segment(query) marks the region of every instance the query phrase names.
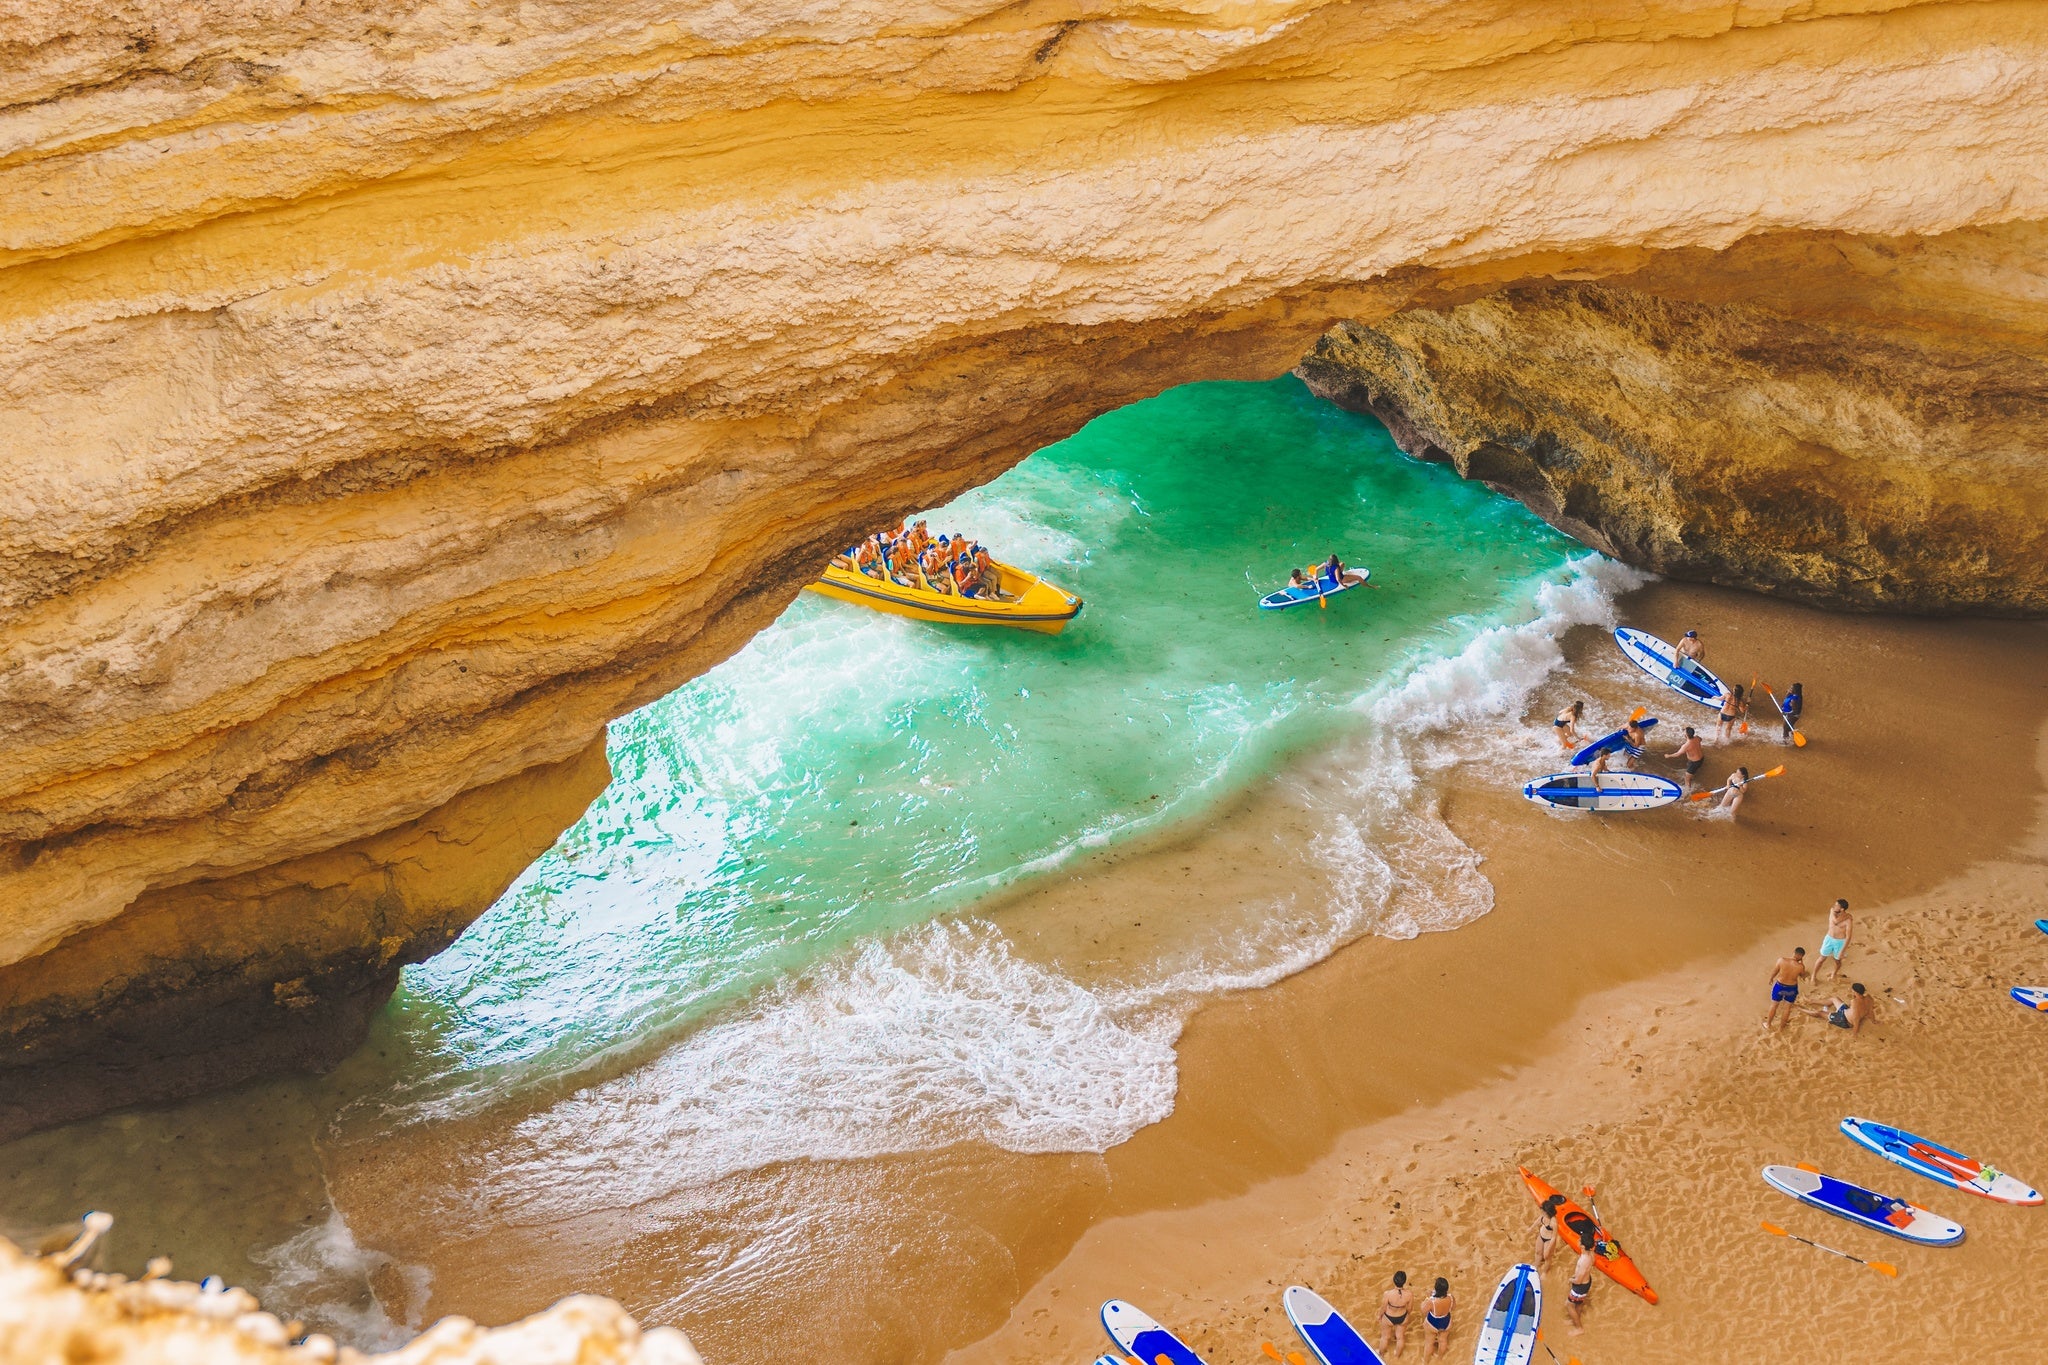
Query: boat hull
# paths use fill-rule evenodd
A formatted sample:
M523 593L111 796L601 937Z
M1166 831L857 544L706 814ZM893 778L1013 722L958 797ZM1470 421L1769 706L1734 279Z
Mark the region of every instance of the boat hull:
M1004 598L967 598L878 579L834 563L817 582L807 585L809 591L890 614L942 624L1004 627L1057 635L1082 610L1082 600L1022 570L998 563L995 567Z

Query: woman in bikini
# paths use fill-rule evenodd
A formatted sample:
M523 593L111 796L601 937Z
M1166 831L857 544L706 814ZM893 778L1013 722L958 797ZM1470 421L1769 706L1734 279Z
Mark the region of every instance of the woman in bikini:
M1551 1194L1539 1205L1539 1218L1535 1228L1536 1244L1535 1264L1540 1274L1547 1266L1547 1262L1558 1241L1557 1210L1564 1201L1562 1194Z
M1412 1293L1405 1288L1407 1280L1406 1271L1396 1271L1392 1281L1393 1287L1384 1294L1381 1313L1380 1354L1385 1355L1391 1340L1393 1353L1399 1355L1405 1341L1405 1323L1412 1307Z
M1424 1359L1448 1355L1448 1334L1455 1301L1449 1290L1448 1279L1439 1276L1435 1281L1433 1294L1425 1303L1425 1322L1432 1335L1425 1352Z
M1742 685L1736 684L1721 696L1716 744L1730 743L1736 732L1736 727L1747 713L1748 705Z
M1553 722L1554 733L1562 752L1570 753L1583 742L1577 728L1578 723L1583 719L1586 704L1580 699L1559 712Z

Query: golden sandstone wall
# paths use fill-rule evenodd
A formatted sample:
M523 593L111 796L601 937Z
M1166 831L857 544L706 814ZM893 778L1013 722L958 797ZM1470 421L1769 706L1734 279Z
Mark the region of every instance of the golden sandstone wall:
M1511 306L1557 337L1590 295L1483 296L1520 282L1673 272L1759 234L2014 243L2000 226L2048 220L2048 8L2028 3L1427 0L1178 4L912 0L787 3L242 0L18 0L0 12L0 1052L0 1132L344 1052L403 965L444 945L603 784L602 725L730 654L858 530L976 484L1100 411L1187 379L1278 375L1339 318L1370 327L1411 306L1452 321L1413 325L1401 345L1463 346ZM1517 446L1512 422L1447 415L1430 428L1446 451ZM1659 548L1684 535L1638 507L1609 543ZM1658 346L1647 323L1606 329L1594 351ZM1662 453L1650 444L1620 481L1638 502ZM1876 439L1834 456L1888 463L1915 455ZM2039 489L2039 462L2008 451L2008 485ZM1941 504L1947 476L1916 469L1923 498ZM1912 606L1984 605L1934 592Z

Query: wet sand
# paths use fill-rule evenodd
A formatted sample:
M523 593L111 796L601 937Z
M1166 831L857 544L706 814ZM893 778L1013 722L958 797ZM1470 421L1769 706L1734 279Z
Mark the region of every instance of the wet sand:
M1573 1185L1588 1178L1667 1300L1660 1310L1599 1295L1588 1359L1674 1360L1692 1332L1755 1329L1760 1344L1831 1302L1854 1317L1861 1299L1829 1300L1843 1264L1751 1230L1762 1215L1842 1246L1857 1230L1820 1226L1755 1180L1762 1161L1819 1157L1848 1175L1879 1165L1826 1131L1856 1108L1966 1142L2024 1172L2033 1158L2009 1116L2040 1075L2019 1069L1972 1090L1974 1069L1996 1067L1997 1039L2039 1022L1995 993L1996 1033L1969 1034L1962 1066L1939 1063L1937 1000L1913 977L1897 992L1913 1003L1858 1055L1914 1060L1884 1072L1898 1095L1827 1090L1855 1079L1814 1025L1751 1047L1768 957L1794 940L1817 950L1820 909L1837 894L1864 910L1927 896L2020 847L2036 814L2038 733L2048 710L2048 633L2035 626L1841 618L1716 590L1661 585L1631 595L1624 618L1669 636L1695 624L1729 674L1808 683L1811 748L1753 742L1709 754L1706 776L1787 762L1789 776L1759 787L1734 824L1668 811L1615 819L1549 813L1452 773L1442 797L1446 819L1485 858L1496 908L1455 932L1361 941L1276 986L1218 997L1191 1018L1179 1042L1180 1089L1172 1116L1104 1155L1025 1156L977 1146L874 1160L776 1165L702 1189L553 1220L479 1202L470 1219L431 1214L463 1153L499 1150L519 1116L323 1148L329 1189L363 1243L433 1272L427 1311L504 1321L577 1289L613 1294L650 1319L684 1326L712 1361L790 1354L856 1362L1090 1359L1105 1345L1093 1315L1104 1297L1127 1296L1187 1330L1212 1363L1258 1360L1259 1337L1283 1334L1278 1287L1301 1278L1353 1310L1392 1269L1451 1274L1468 1307L1458 1340L1470 1354L1471 1307L1515 1256L1531 1209L1512 1175L1519 1158ZM1276 897L1332 894L1297 851L1306 836L1285 784L1342 783L1312 762L1240 798L1193 831L1081 862L1003 905L982 908L1023 952L1087 983L1231 925ZM1612 715L1659 694L1593 629L1566 641L1574 665L1531 704L1537 726L1571 694ZM2038 1211L1969 1210L1974 1242L1956 1257L2025 1259L1999 1222ZM2033 914L2009 911L2015 952Z

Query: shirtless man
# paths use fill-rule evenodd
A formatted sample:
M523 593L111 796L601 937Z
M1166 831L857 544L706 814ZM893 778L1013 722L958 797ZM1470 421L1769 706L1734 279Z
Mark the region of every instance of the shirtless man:
M1838 979L1841 973L1843 955L1853 935L1853 923L1847 900L1838 898L1830 909L1828 922L1813 976L1814 985L1819 985L1822 967L1831 967L1830 979Z
M1396 1271L1393 1277L1393 1287L1383 1295L1379 1352L1383 1356L1388 1354L1388 1342L1392 1341L1392 1354L1399 1355L1405 1343L1405 1324L1412 1306L1412 1293L1406 1289L1406 1271Z
M1631 770L1635 770L1637 753L1643 748L1646 742L1645 732L1637 721L1632 719L1625 724L1624 731L1625 748L1622 752L1622 766Z
M1862 983L1852 983L1850 998L1846 1001L1838 998L1831 999L1825 1010L1818 1007L1807 1007L1806 1012L1826 1019L1829 1024L1846 1029L1855 1037L1866 1022L1874 1022L1876 1014L1874 999L1867 992Z
M1687 630L1676 646L1676 652L1680 659L1703 664L1704 648L1696 630Z
M1596 1250L1603 1247L1603 1243L1589 1238L1583 1245L1572 1272L1567 1301L1567 1308L1571 1323L1571 1335L1583 1334L1583 1313L1590 1296L1596 1263Z
M1686 726L1684 732L1685 738L1679 747L1665 756L1668 760L1684 757L1684 773L1681 785L1683 792L1690 794L1694 778L1703 764L1703 745L1693 726Z
M1779 958L1772 969L1770 990L1771 1008L1763 1024L1766 1031L1776 1022L1781 1026L1790 1019L1795 1008L1801 982L1808 976L1804 947L1796 947L1792 956ZM1783 1019L1778 1017L1782 1005Z
M1571 753L1584 742L1576 726L1584 717L1585 703L1582 699L1573 703L1559 712L1553 722L1554 734L1563 753Z

